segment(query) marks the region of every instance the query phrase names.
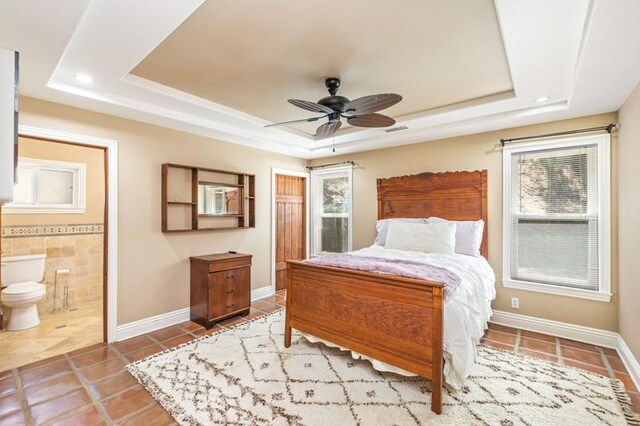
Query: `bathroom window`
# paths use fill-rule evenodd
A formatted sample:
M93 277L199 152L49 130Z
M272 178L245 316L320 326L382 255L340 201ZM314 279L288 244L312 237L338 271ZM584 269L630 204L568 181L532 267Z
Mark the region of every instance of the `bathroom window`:
M14 201L3 207L3 213L11 214L38 213L84 213L86 209L86 184L86 164L27 158L20 157L18 161L17 174L17 183L14 188Z

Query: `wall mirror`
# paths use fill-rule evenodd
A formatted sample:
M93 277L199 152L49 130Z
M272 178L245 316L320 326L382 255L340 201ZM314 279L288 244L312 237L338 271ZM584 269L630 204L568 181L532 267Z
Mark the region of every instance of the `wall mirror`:
M242 187L224 183L202 182L198 182L198 215L205 216L238 215L242 214Z

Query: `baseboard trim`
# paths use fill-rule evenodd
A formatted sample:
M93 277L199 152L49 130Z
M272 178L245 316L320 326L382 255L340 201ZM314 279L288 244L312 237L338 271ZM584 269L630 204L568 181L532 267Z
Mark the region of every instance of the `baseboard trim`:
M271 285L270 285L259 288L251 290L251 299L252 301L270 296L274 294Z
M190 320L190 307L181 309L153 316L118 326L117 331L116 341L120 341L124 340L154 331Z
M583 342L605 347L616 349L636 387L640 390L640 364L619 333L550 320L507 312L494 310L491 322L520 329L532 331Z
M190 308L185 308L161 314L124 324L117 327L116 341L120 341L124 340L184 322L190 321ZM251 291L251 301L267 297L273 294L272 286L268 285Z
M640 364L633 354L623 338L619 334L618 339L618 346L617 350L630 376L636 387L636 388L640 390Z
M605 347L617 349L618 345L619 337L618 333L599 329L576 325L568 323L517 314L509 312L494 310L491 322L520 329L537 332Z

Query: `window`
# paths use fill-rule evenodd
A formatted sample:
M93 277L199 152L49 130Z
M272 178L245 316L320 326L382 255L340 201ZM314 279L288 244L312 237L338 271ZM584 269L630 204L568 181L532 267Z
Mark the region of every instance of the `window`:
M344 167L318 170L311 172L311 184L312 192L311 197L312 213L312 250L314 256L325 253L341 253L351 250L352 242L351 203L352 177L352 167Z
M503 285L509 288L516 288L606 301L610 300L610 229L609 220L610 208L609 187L610 177L609 154L609 135L592 136L509 146L504 148L504 205L503 230L504 240Z
M8 214L15 213L85 213L85 197L86 166L84 164L61 162L50 160L33 159L20 157L18 161L17 174L18 181L14 188L14 201L4 207L3 212Z

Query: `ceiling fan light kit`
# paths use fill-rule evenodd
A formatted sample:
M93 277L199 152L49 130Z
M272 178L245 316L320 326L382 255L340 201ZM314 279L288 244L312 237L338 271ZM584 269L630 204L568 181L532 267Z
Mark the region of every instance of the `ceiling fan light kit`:
M329 92L330 96L325 97L316 102L307 101L298 99L289 99L288 102L300 108L323 115L305 119L288 121L268 125L264 127L276 126L296 123L317 121L323 118L327 118L328 122L318 127L316 134L316 139L324 139L332 136L342 125L341 119L345 118L350 125L360 127L387 127L395 124L395 119L375 112L391 107L401 101L402 97L397 94L389 93L366 96L350 101L347 97L336 95L341 83L339 78L331 77L325 80L325 85Z

